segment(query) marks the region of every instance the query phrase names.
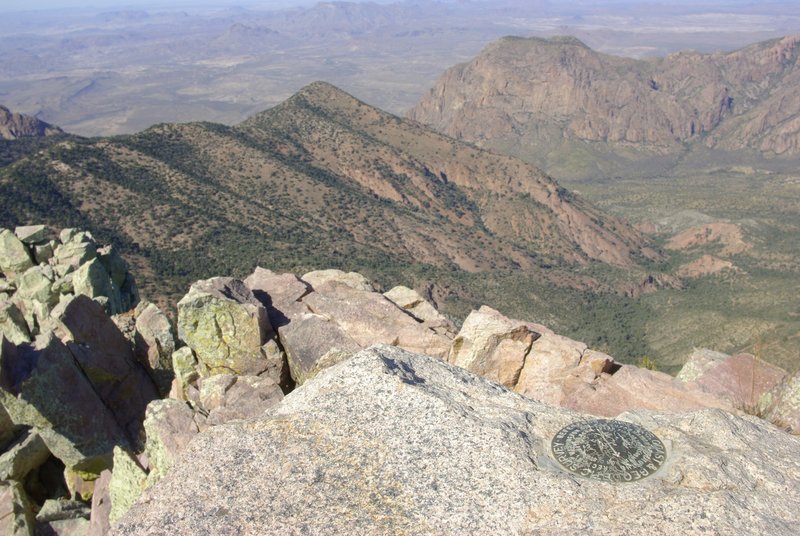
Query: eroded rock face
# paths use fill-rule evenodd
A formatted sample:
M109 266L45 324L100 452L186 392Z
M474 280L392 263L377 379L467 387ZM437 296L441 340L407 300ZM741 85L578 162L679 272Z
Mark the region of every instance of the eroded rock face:
M626 413L620 419L636 423L658 436L668 449L668 460L656 474L635 483L618 485L579 478L564 472L549 455L546 444L560 428L587 416L530 400L457 367L392 347L378 345L318 374L262 418L215 427L195 437L169 474L144 494L111 534L180 535L241 533L456 534L573 533L576 529L605 533L667 534L710 533L793 534L800 517L793 491L800 485L800 441L763 422L710 409L686 414Z

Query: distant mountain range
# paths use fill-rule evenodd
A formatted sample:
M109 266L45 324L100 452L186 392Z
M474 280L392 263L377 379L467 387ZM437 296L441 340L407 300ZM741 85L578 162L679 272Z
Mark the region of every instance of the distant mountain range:
M800 70L798 66L800 35L758 43L730 53L702 54L690 51L676 53L654 60L637 60L598 53L571 36L547 39L508 37L492 43L471 61L449 68L408 116L449 135L513 154L561 174L607 176L627 169L642 173L641 164L668 166L677 156L692 151L704 154L735 154L756 158L800 158Z
M0 105L0 139L11 140L23 137L35 137L52 135L62 133L61 129L38 119L32 116L12 112L4 106Z

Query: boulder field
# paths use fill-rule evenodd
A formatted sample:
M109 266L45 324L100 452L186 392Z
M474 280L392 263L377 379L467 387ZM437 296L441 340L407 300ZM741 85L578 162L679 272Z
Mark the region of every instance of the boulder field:
M178 304L174 323L153 304L139 299L133 278L113 247L101 247L88 233L67 229L56 236L41 225L0 231L0 495L0 534L376 534L521 534L594 532L631 533L793 533L799 519L800 449L800 379L747 354L730 356L700 348L691 354L677 377L625 364L535 323L512 319L487 306L472 312L459 328L412 289L399 286L382 293L361 274L324 269L299 276L258 268L246 278L217 277L195 282ZM667 460L653 474L634 483L612 483L574 475L555 458L549 444L560 428L600 417L637 424L663 442ZM615 438L610 452L617 457L628 440Z

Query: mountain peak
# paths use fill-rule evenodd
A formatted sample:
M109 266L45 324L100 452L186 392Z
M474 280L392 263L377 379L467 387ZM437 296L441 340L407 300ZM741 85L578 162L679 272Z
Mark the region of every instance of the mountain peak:
M597 162L632 160L634 174L637 159L679 154L690 145L733 151L748 149L775 155L800 156L800 129L796 120L800 102L795 88L800 82L800 71L797 67L800 36L791 36L751 45L732 52L707 54L692 52L675 53L664 58L645 61L597 53L573 37L535 38L503 38L487 46L473 60L450 68L408 115L446 134L494 148L510 150L515 155L554 171L565 161L575 161L575 154L591 150L594 157L585 159L586 177L610 171L599 169ZM569 169L569 176L576 176L576 169Z
M63 133L60 128L40 120L33 116L11 112L8 108L0 105L0 139L16 139L22 137L33 137L46 136Z

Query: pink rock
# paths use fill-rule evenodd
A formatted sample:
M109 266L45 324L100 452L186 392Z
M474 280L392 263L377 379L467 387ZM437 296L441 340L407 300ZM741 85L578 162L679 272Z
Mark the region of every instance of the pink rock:
M111 510L111 504L109 490L109 486L111 479L111 470L106 470L101 473L95 484L94 493L92 497L90 524L87 536L104 536L110 532L110 523L109 518Z
M717 398L710 394L691 389L667 374L627 365L623 365L613 374L604 373L594 382L581 384L564 399L561 405L583 412L601 416L613 417L623 412L638 409L645 409L668 412L677 412L688 411L711 407L734 411L733 407L725 401Z
M761 360L757 359L752 354L738 354L718 362L703 372L695 381L696 385L704 391L729 401L736 408L747 410L754 410L758 406L760 398L786 378L787 374L785 370Z

